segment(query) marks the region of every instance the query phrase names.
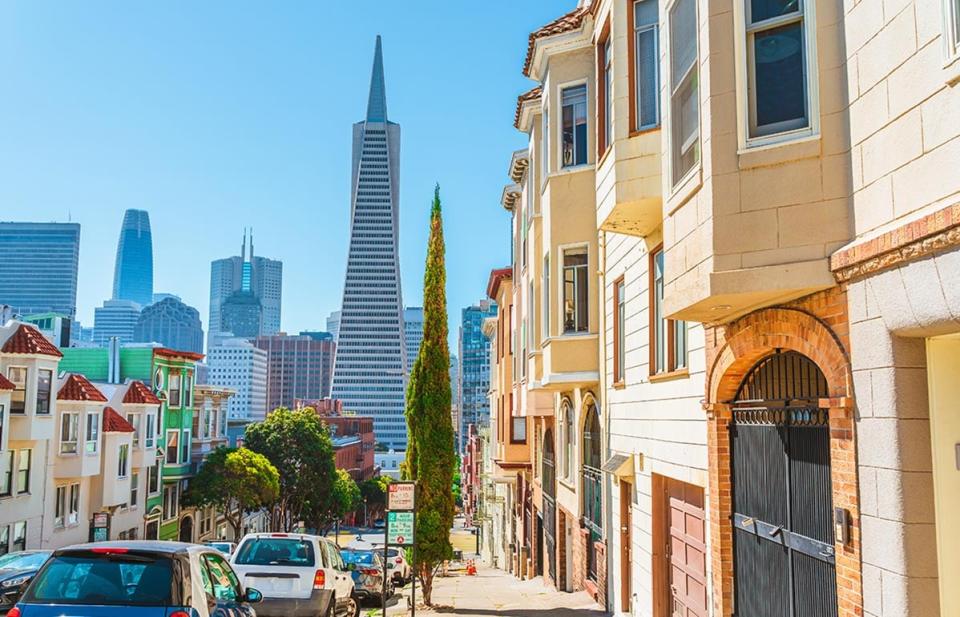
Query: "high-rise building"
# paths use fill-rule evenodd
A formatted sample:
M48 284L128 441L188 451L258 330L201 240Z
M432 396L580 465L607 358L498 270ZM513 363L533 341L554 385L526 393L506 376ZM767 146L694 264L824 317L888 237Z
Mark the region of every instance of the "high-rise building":
M251 290L238 290L225 299L221 307L220 337L227 336L246 338L254 338L263 333L263 317L264 311L262 305L256 295Z
M141 306L135 301L112 299L104 302L102 307L95 308L94 321L94 342L101 346L107 345L112 338L117 338L120 343L130 343L135 341L135 330L140 316Z
M74 317L76 313L76 304L80 225L75 223L42 223L0 222L0 305L10 305L17 314L56 312Z
M177 298L169 296L144 308L141 312L135 327L133 337L136 342L155 342L172 349L197 353L203 353L203 330L198 310L184 303Z
M459 332L459 356L460 360L459 381L459 408L460 426L457 432L463 446L463 437L468 434L467 427L472 424L479 426L486 424L489 417L489 406L488 393L490 382L490 361L489 342L482 330L484 318L497 316L497 303L487 300L481 300L478 304L462 309L462 320Z
M268 353L245 339L231 338L222 340L219 345L210 349L207 355L208 373L207 378L208 384L229 387L237 392L228 402L228 419L263 421L267 412L266 392L267 388L267 367Z
M404 333L407 357L407 372L409 374L417 357L423 338L423 328L424 322L423 311L423 307L407 307L404 311Z
M341 311L337 310L331 312L327 318L326 322L327 330L332 336L334 341L336 341L338 337L340 327Z
M280 407L295 408L295 399L321 399L329 396L335 346L332 336L325 332L301 332L300 335L293 336L282 333L274 335L257 337L253 343L268 354L267 386L267 409L272 410Z
M407 434L404 414L406 377L406 360L398 245L400 126L387 118L381 39L377 36L366 118L353 126L351 233L331 396L342 400L346 411L373 417L377 441L398 449L406 448Z
M148 211L129 209L124 214L117 248L113 288L113 299L134 301L142 306L148 306L153 300L153 263L152 240Z
M249 255L247 234L245 232L242 246L241 255L215 260L211 264L210 311L208 327L208 348L217 345L220 339L234 335L241 336L224 325L223 305L238 291L250 291L258 301L261 308L261 322L256 332L248 336L269 335L280 331L282 283L282 261L255 256L252 232L249 238ZM233 306L242 305L244 309L238 309L248 319L251 312L249 298L236 297Z

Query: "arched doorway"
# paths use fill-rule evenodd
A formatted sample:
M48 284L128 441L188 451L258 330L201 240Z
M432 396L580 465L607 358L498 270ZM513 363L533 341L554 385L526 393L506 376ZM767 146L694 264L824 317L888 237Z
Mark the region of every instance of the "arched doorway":
M559 587L556 577L556 462L553 430L548 429L544 436L541 476L542 480L542 506L544 529L546 572L550 579Z
M179 531L179 540L182 542L193 542L193 520L192 516L185 516L180 520Z
M602 435L597 408L592 400L584 406L586 410L582 443L581 470L583 486L582 496L583 522L589 532L586 550L587 560L587 575L593 582L598 582L598 558L595 543L601 541L603 534L602 507L602 487L601 478L602 454L601 443Z
M832 517L829 411L819 407L819 399L829 397L827 380L818 366L808 357L794 351L779 351L757 362L744 377L732 405L730 433L733 496L734 604L739 617L790 617L796 615L831 617L837 615L836 579Z

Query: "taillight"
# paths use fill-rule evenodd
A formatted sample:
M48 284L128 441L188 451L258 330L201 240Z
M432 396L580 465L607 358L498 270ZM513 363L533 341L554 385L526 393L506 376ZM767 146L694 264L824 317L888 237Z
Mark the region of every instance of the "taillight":
M321 569L318 569L315 574L313 586L314 589L322 589L325 585L325 571Z
M395 560L396 565L397 564L401 564L403 560L402 559L401 557L397 557Z
M96 554L123 554L128 553L129 549L120 547L99 547L93 548L90 551Z
M361 569L360 572L365 575L376 576L380 574L380 570L376 569Z
M190 617L190 616L187 612L181 611L175 611L168 616L171 617Z
M15 606L7 613L7 617L20 617L21 613L20 609L19 608Z

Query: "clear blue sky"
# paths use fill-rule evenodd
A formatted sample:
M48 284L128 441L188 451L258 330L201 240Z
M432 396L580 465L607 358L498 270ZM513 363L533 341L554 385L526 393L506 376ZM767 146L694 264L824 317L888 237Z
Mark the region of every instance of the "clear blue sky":
M156 291L176 293L199 310L206 328L210 260L239 253L243 226L254 227L257 253L284 261L283 327L287 332L324 328L327 314L340 306L348 239L351 125L364 116L375 36L383 35L389 117L402 125L401 176L401 261L405 304L420 304L429 205L435 181L441 183L447 245L448 297L453 337L461 308L483 297L489 270L509 263L508 216L498 205L511 152L525 143L512 124L516 95L534 85L521 74L528 32L576 6L575 0L498 0L486 3L449 0L270 2L52 2L22 0L0 4L0 119L0 220L73 221L82 223L78 304L82 323L92 325L94 308L110 296L117 239L123 211L130 207L148 209L153 229Z

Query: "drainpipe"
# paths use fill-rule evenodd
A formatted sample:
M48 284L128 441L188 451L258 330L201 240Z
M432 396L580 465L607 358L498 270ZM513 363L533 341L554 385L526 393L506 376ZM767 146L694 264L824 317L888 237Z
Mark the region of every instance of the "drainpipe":
M598 394L601 398L601 404L603 423L602 449L604 453L603 460L608 460L611 455L610 440L610 410L606 388L608 367L606 351L606 257L605 253L606 241L606 230L600 230L598 234L598 260L599 298L600 302L598 342L600 364ZM605 585L606 607L612 612L611 576L612 568L612 553L609 540L613 527L612 506L611 502L612 496L611 480L604 478L602 485L606 571Z

